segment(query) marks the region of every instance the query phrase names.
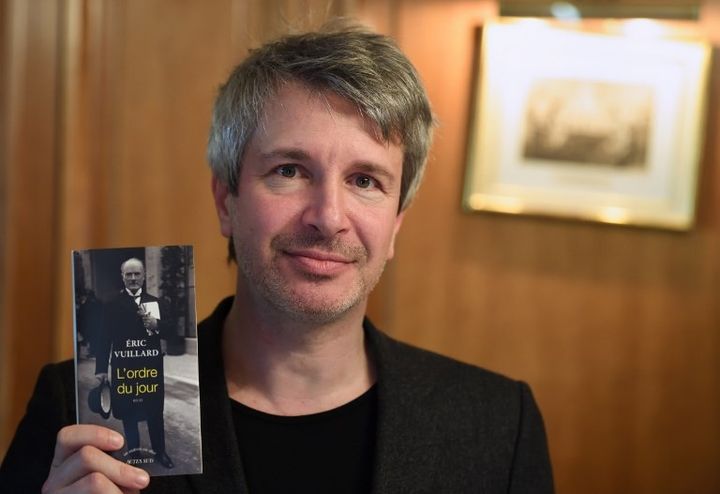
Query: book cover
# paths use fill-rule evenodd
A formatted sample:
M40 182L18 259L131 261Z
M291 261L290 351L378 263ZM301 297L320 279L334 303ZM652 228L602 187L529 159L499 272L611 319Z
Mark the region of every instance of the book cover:
M126 437L123 449L110 454L122 461L144 469L152 476L202 473L197 334L193 253L192 246L148 247L78 250L72 252L74 309L77 423L97 424L113 429Z

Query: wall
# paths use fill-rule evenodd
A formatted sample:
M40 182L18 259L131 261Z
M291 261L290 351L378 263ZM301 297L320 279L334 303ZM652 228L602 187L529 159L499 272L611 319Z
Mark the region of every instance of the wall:
M496 12L495 2L411 0L395 2L376 24L392 33L417 66L426 85L440 123L423 189L405 219L384 291L383 325L399 338L530 382L545 416L559 493L720 493L720 276L720 61L718 56L720 17L717 3L704 3L700 23L715 45L696 228L680 233L551 219L464 213L460 210L471 87L475 29ZM383 2L369 2L368 18L375 19Z
M0 21L3 25L0 43L1 58L0 81L2 85L0 169L2 189L0 196L1 233L0 288L0 422L0 453L16 423L32 388L39 367L53 358L54 284L54 241L57 230L54 205L57 196L56 179L57 136L55 131L57 114L56 97L57 74L59 61L58 38L58 10L56 1L48 0L33 2L10 1L0 4Z
M559 492L708 493L720 491L720 303L720 100L717 89L720 85L720 10L716 2L705 2L700 23L713 38L715 50L696 228L686 234L537 218L462 213L460 207L475 28L497 11L495 1L418 0L322 2L219 0L214 2L50 0L33 2L10 0L2 3L2 111L0 126L2 258L0 262L0 456L20 416L42 363L71 356L69 249L187 242L196 245L198 316L205 316L219 297L232 291L233 272L224 265L225 246L216 229L203 150L214 89L248 47L293 25L315 25L330 13L353 12L396 38L421 72L440 122L425 184L406 219L398 241L396 257L371 302L371 314L380 325L399 338L530 382L545 415Z

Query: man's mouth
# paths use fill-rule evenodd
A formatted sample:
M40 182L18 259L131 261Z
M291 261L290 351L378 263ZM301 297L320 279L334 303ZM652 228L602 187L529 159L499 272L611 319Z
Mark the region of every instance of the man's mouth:
M292 268L300 273L316 279L330 278L340 275L346 270L358 264L364 263L367 258L367 252L363 245L352 245L339 238L328 239L311 232L296 234L280 234L271 241L271 248L283 259L287 260Z
M302 271L317 276L332 276L338 274L349 266L355 263L355 260L342 254L312 249L290 249L281 251L294 265Z

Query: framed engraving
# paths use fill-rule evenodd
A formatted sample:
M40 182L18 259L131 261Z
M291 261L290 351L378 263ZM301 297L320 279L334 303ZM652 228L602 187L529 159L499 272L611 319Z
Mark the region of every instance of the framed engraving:
M517 21L492 23L484 26L480 43L480 68L476 83L470 130L463 204L467 210L569 217L606 222L682 230L692 227L706 104L710 49L705 42L660 38L637 38L564 28L538 22Z

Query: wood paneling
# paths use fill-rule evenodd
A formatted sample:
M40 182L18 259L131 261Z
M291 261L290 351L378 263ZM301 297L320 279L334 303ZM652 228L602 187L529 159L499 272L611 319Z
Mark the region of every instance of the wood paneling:
M2 389L0 440L0 451L13 432L33 387L39 367L53 357L52 323L55 309L53 289L55 271L53 246L56 232L56 214L54 206L56 195L55 167L57 144L56 124L58 97L57 91L58 43L58 3L52 0L29 2L18 0L4 2L2 8L4 26L2 32L3 67L0 71L3 87L2 138L3 146L0 152L2 163L3 184L0 213L2 217L2 266L0 282L3 299L0 323L1 364L0 385Z
M186 243L195 245L198 294L198 314L205 316L219 295L232 292L232 271L223 263L224 243L216 232L212 202L209 193L210 174L204 159L204 148L214 92L233 59L231 42L230 3L159 2L82 2L69 14L70 35L77 37L77 44L67 44L68 57L65 123L67 145L62 166L64 191L61 205L65 222L58 254L63 270L56 287L62 310L56 327L62 347L58 358L72 354L72 340L67 337L72 321L67 253L74 248L171 244Z
M440 123L424 185L406 217L399 238L386 298L392 301L387 318L396 337L530 382L546 421L559 493L712 493L720 491L720 303L720 133L720 67L716 43L696 228L686 234L549 219L462 213L460 206L471 89L474 30L496 11L494 2L425 0L396 2L394 34L422 75ZM709 6L702 11L701 22L710 36L720 31L717 7Z

